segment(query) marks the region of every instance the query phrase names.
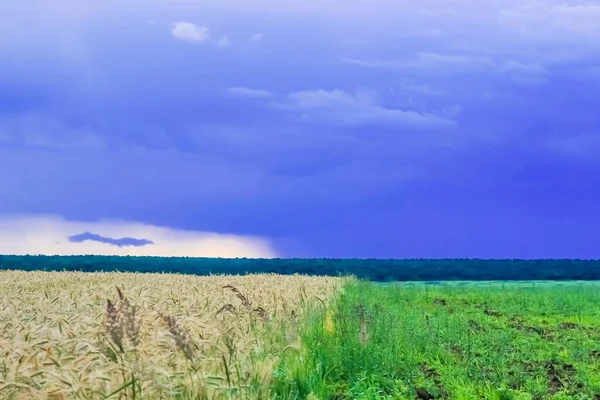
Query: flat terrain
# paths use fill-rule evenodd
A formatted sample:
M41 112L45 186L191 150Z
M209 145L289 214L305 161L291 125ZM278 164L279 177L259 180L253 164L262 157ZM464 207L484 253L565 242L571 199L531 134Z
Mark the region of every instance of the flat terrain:
M325 304L342 281L335 278L265 275L197 277L185 275L149 274L0 271L0 398L29 399L103 398L112 394L111 398L260 398L268 396L271 376L286 346L298 344L296 325L310 302Z
M140 398L147 399L305 399L316 400L369 399L600 399L600 282L416 282L377 284L350 279L276 275L202 276L166 274L98 273L1 271L0 276L0 399Z
M307 326L303 333L303 348L279 364L276 387L281 396L301 398L344 399L427 399L436 398L459 399L600 399L600 285L595 282L460 282L437 284L411 283L382 285L369 283L350 282L331 307Z

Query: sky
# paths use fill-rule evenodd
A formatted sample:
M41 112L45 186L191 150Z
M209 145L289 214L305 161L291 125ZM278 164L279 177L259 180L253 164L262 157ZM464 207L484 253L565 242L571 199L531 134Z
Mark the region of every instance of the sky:
M134 0L123 2L100 0L23 0L0 3L0 254L93 254L244 257L445 258L600 258L600 1L508 0L328 0Z

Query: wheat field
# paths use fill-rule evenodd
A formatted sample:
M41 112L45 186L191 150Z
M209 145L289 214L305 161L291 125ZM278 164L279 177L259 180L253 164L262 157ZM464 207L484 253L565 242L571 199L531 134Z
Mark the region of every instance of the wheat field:
M325 306L342 283L340 278L277 275L273 274L234 276L198 276L163 274L50 272L0 271L0 399L133 398L188 398L207 399L230 398L268 398L271 375L282 353L288 348L298 345L297 326L303 314L313 307Z

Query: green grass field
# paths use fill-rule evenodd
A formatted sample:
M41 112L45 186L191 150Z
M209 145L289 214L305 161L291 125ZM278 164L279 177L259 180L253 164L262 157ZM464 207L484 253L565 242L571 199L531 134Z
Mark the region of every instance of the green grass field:
M458 282L431 285L422 283L380 284L353 282L346 286L330 309L316 314L303 326L301 350L288 353L275 372L274 388L277 398L346 399L423 399L436 398L461 399L600 399L600 284L593 282Z

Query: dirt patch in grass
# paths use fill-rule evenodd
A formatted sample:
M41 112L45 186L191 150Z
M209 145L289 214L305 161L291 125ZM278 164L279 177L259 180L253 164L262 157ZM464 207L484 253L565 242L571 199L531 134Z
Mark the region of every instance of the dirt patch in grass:
M570 386L569 384L574 378L577 372L573 365L552 361L546 362L545 368L547 373L548 385L548 393L552 395ZM581 384L579 384L578 387L581 388Z
M449 348L451 353L459 357L462 357L464 354L464 352L463 348L458 345L451 345Z
M420 398L435 398L446 399L448 398L448 394L442 383L440 374L435 368L430 366L426 363L422 363L419 367L421 371L427 378L432 380L436 387L438 395L434 397L432 394L425 391L421 388L422 394L426 394L431 397L417 397ZM417 396L419 393L419 389L415 389L417 390Z
M510 317L508 323L510 327L519 331L529 333L537 334L542 338L550 341L555 339L555 333L551 329L542 327L538 327L532 326L526 323L525 320L520 317Z
M588 335L590 336L594 336L598 337L600 333L597 328L585 326L583 325L571 322L564 322L560 324L559 324L557 328L558 330L563 331L580 331L584 332Z
M445 299L441 298L435 298L433 301L434 304L442 306L446 306L447 305L447 301Z
M416 397L414 398L419 399L426 400L435 399L435 397L430 393L426 390L422 388L417 388L415 389L416 393Z
M564 322L566 323L562 323L557 327L562 330L569 330L576 329L580 327L580 325L570 322Z
M485 307L484 312L485 314L489 316L496 317L501 317L503 314L501 312L494 310L486 308Z
M473 320L469 320L468 323L470 330L474 332L482 332L485 330L483 326L482 326L477 322Z
M589 353L589 357L592 359L600 359L600 350L594 350Z
M581 382L576 382L577 371L574 365L554 360L544 361L526 362L520 366L525 374L531 377L539 377L542 373L545 375L547 383L547 392L545 397L534 397L534 399L545 399L549 396L554 395L562 391L571 395L579 394L584 386ZM516 389L520 386L518 382L514 381L510 385L511 388ZM509 376L513 377L516 371L510 371Z
M443 298L438 297L433 299L433 304L438 306L444 308L448 314L453 314L457 311L455 309L449 306L447 300Z

